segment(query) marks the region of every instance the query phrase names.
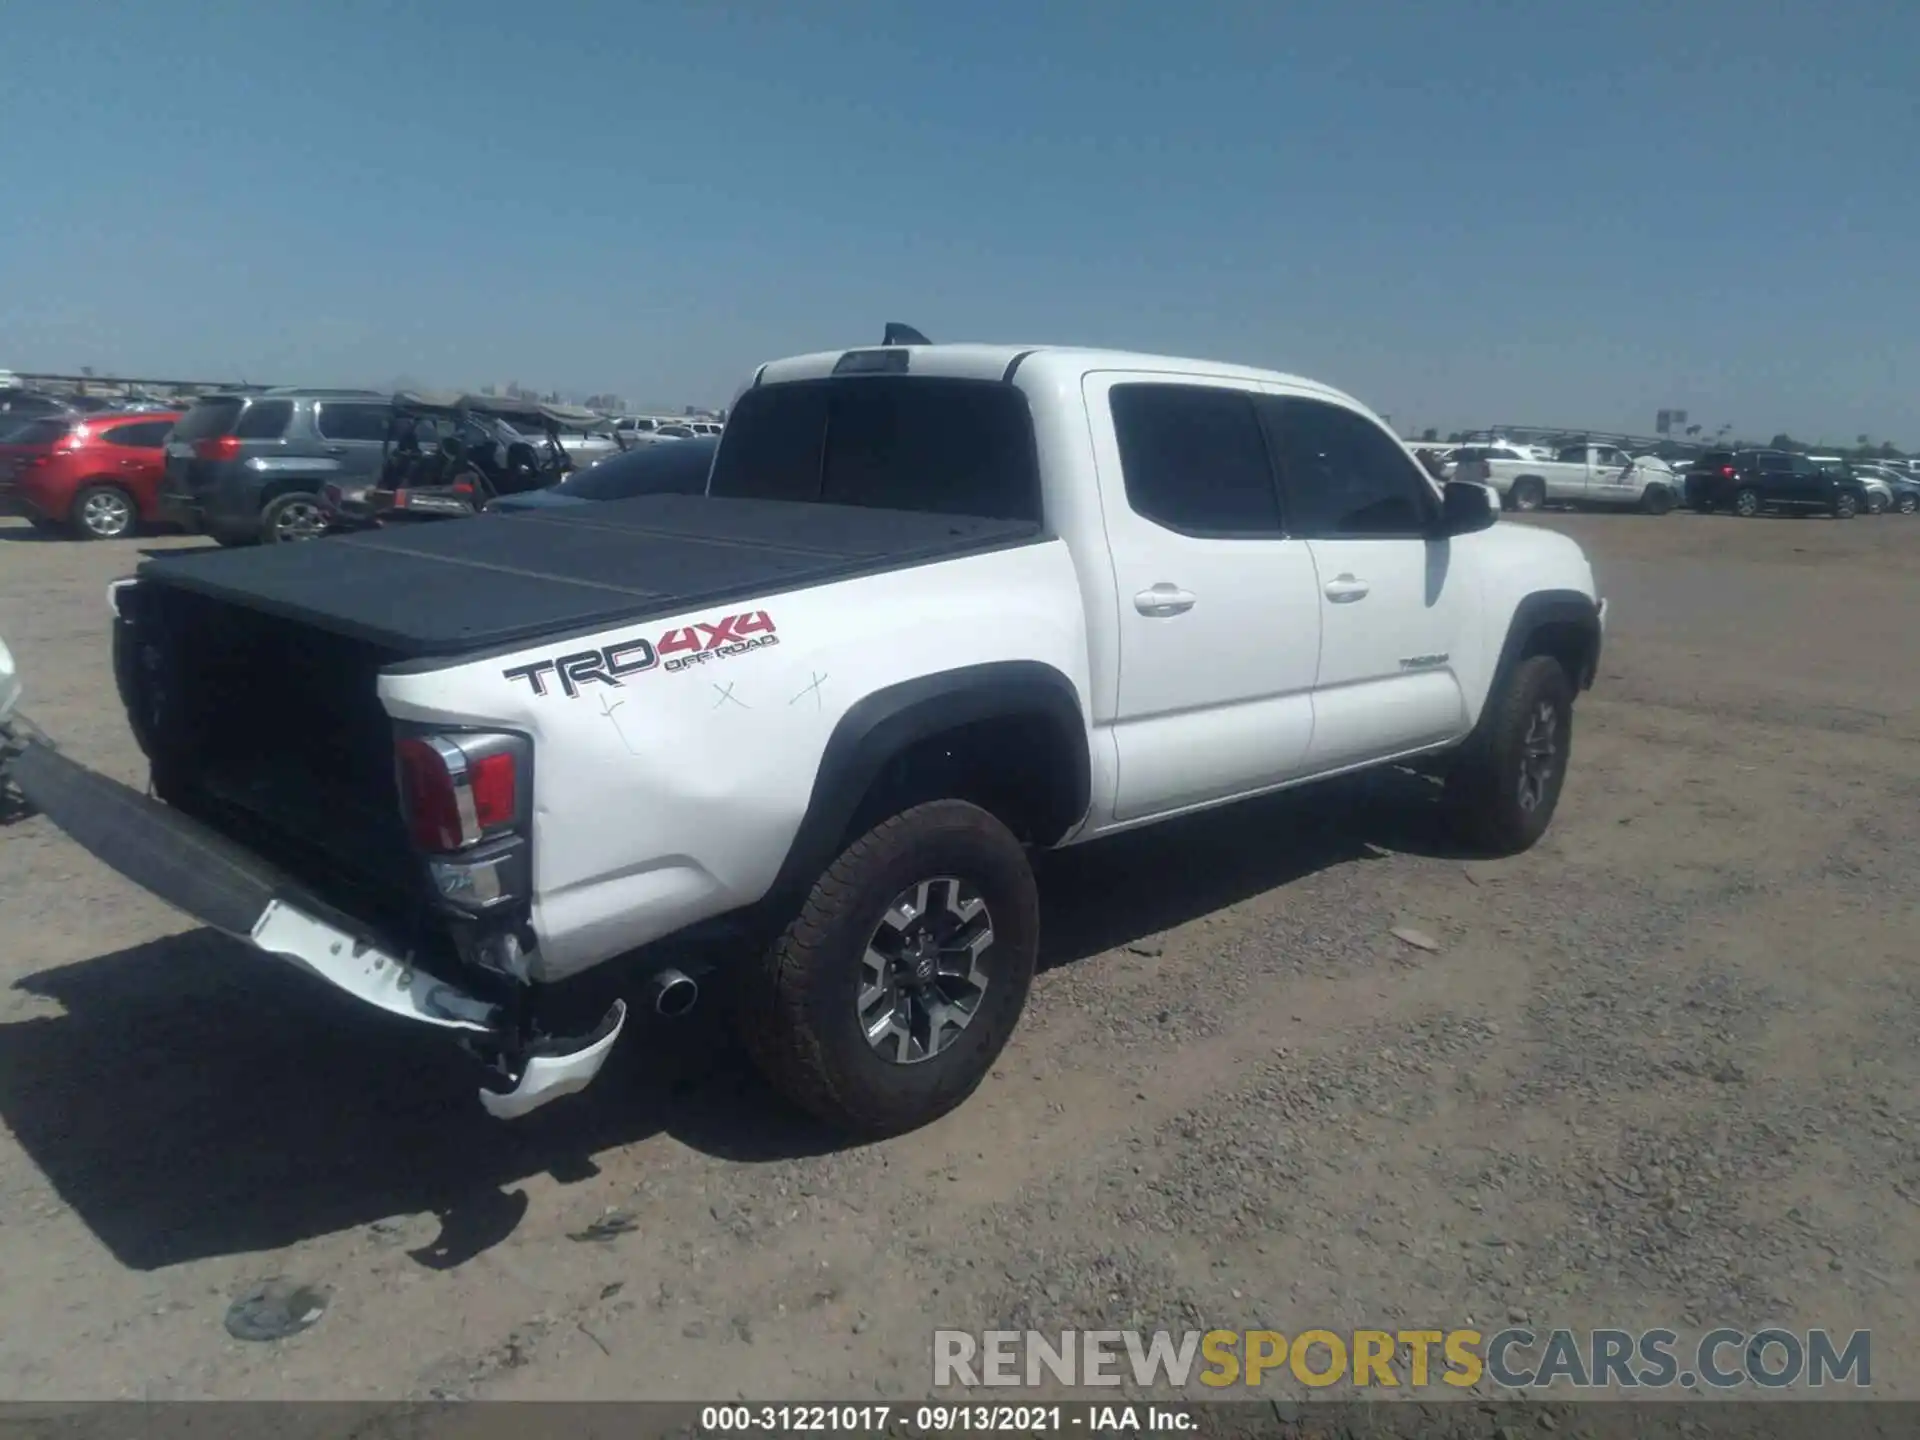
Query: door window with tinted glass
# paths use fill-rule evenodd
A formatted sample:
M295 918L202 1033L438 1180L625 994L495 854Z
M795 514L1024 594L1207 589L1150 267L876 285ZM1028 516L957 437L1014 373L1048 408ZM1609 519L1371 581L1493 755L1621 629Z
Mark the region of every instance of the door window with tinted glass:
M319 405L315 428L323 439L338 441L362 441L378 443L384 440L390 407L381 404L329 401Z
M1310 538L1351 538L1424 536L1434 509L1433 488L1422 478L1403 448L1380 427L1352 410L1322 401L1291 397L1262 398L1260 405L1281 476L1291 533Z
M232 432L240 439L269 440L282 438L291 419L292 403L286 400L261 400L248 405Z
M1129 508L1169 530L1197 536L1275 536L1282 531L1279 501L1252 397L1242 390L1186 384L1130 383L1114 385L1108 396Z
M172 423L163 421L124 425L108 430L102 437L104 441L112 445L136 448L159 448L172 428Z

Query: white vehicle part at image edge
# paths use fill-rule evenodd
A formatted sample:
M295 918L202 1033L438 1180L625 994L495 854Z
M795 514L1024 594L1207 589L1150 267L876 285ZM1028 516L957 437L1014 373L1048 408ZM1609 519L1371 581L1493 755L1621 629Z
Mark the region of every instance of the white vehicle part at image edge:
M0 640L0 724L5 724L11 717L21 697L22 685L12 654L2 638Z

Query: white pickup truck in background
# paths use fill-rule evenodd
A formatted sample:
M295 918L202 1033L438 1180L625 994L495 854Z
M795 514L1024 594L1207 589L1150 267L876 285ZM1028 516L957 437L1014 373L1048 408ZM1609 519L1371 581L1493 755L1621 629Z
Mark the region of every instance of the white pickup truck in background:
M1508 510L1534 511L1546 504L1640 509L1651 514L1665 514L1681 499L1680 482L1665 461L1653 456L1634 457L1612 445L1583 444L1562 447L1552 460L1540 460L1495 447L1480 447L1478 467L1462 460L1458 478L1478 479L1493 486Z
M1363 767L1415 762L1444 777L1447 811L1476 847L1506 853L1532 846L1551 821L1569 760L1574 697L1594 681L1606 617L1587 558L1565 535L1503 523L1481 486L1433 483L1378 418L1350 397L1306 379L1228 365L1119 353L972 345L895 345L798 357L762 366L730 415L704 496L662 495L277 547L153 558L114 590L116 677L157 798L143 796L32 742L14 762L20 789L79 844L189 914L393 1014L460 1036L483 1062L482 1103L509 1118L589 1083L628 1021L626 1002L583 1004L570 979L609 964L663 1015L719 991L757 1063L791 1100L835 1125L872 1134L921 1125L963 1101L989 1070L1024 1009L1042 921L1029 849L1073 844ZM702 968L651 943L721 922L732 937Z

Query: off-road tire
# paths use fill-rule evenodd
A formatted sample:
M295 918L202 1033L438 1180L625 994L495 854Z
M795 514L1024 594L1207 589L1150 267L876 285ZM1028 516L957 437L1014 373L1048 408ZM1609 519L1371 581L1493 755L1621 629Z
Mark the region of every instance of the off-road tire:
M791 1102L838 1131L874 1137L901 1133L928 1124L964 1102L990 1071L1024 1009L1035 967L1039 929L1038 900L1032 871L1020 842L994 815L967 802L943 799L924 803L881 821L842 851L815 883L795 919L741 978L734 1004L737 1032L758 1069ZM940 1052L915 1064L883 1059L861 1030L855 999L862 979L861 958L890 904L904 889L933 876L955 876L972 887L987 904L995 938L979 959L990 980L971 1022Z
M1466 751L1448 772L1444 795L1452 824L1461 837L1477 849L1493 855L1519 854L1535 845L1551 822L1565 778L1572 744L1573 681L1558 659L1536 655L1517 663L1500 691L1488 698L1487 708ZM1523 755L1530 722L1541 704L1550 705L1557 719L1557 763L1540 802L1530 810L1522 806L1519 794Z

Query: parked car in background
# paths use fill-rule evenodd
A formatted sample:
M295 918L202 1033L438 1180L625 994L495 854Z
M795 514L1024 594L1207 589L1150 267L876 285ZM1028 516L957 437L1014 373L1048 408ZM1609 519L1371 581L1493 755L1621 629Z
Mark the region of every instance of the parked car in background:
M110 413L85 417L41 417L16 434L0 461L0 497L42 529L63 528L82 539L114 539L134 534L141 524L155 524L162 519L158 491L164 468L164 444L178 416L174 413L127 415Z
M329 481L369 483L379 476L389 406L387 396L371 391L278 388L257 393L206 395L182 416L169 440L161 499L169 517L228 546L313 538L325 531L318 494Z
M646 444L593 465L550 487L521 494L501 496L486 507L489 513L510 513L630 498L646 494L703 494L718 442L715 437L698 437L678 444Z
M1500 495L1507 509L1530 512L1548 503L1615 508L1638 508L1650 514L1663 514L1675 505L1680 483L1666 463L1651 455L1636 458L1612 445L1582 444L1562 447L1553 461L1487 455L1487 480Z
M0 388L0 435L22 428L28 421L46 416L71 415L77 413L72 406L55 396L21 387Z
M1852 464L1853 472L1868 483L1879 482L1887 486L1890 499L1890 508L1901 514L1913 514L1920 510L1920 480L1905 472L1878 462Z
M1867 507L1866 489L1857 478L1821 468L1806 455L1771 449L1707 452L1691 469L1685 480L1689 506L1703 512L1725 509L1744 517L1771 511L1802 514L1823 513L1848 519Z
M1857 469L1842 456L1811 454L1807 459L1824 470L1837 475L1856 479L1864 489L1866 498L1865 508L1869 514L1880 515L1893 506L1893 494L1890 485L1878 475Z

